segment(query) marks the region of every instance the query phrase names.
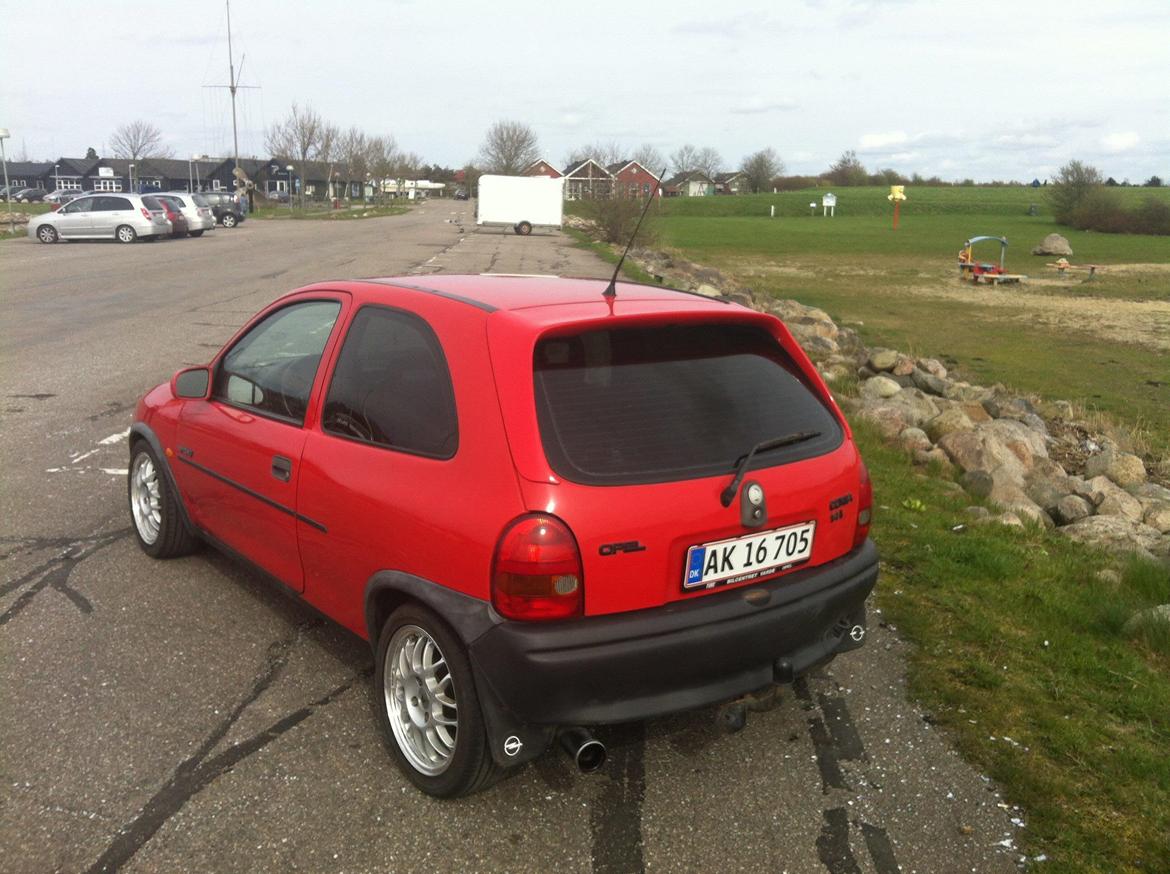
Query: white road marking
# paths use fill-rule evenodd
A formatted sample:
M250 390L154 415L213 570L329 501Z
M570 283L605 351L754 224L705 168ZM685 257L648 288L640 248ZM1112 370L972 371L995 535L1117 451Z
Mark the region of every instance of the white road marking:
M123 476L128 475L128 469L110 468L99 468L104 473L116 476Z
M109 436L99 441L97 444L103 446L112 445L121 441L127 438L129 434L129 429Z

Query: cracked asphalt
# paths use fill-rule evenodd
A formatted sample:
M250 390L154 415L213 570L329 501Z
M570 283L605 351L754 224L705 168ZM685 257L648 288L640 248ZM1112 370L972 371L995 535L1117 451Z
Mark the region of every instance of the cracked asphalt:
M558 235L475 233L470 205L435 200L398 217L357 221L253 221L195 239L128 246L95 242L44 246L23 239L0 245L0 471L0 856L5 872L458 871L664 872L714 870L888 874L895 872L993 872L1015 870L1017 825L992 784L965 764L905 694L905 644L873 614L869 644L787 689L736 736L719 734L712 709L599 731L611 754L603 773L582 778L565 757L553 752L486 792L454 803L425 799L400 777L383 748L371 712L369 648L247 569L212 550L166 564L150 560L135 546L125 505L126 431L137 396L184 365L204 363L240 324L274 297L299 285L330 278L485 271L606 277L611 268Z

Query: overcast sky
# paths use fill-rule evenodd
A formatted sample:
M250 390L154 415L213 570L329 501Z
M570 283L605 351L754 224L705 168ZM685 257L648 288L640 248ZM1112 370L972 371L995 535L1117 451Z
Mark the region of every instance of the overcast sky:
M504 117L531 124L548 159L560 165L574 146L599 140L655 145L666 153L686 142L717 148L729 168L756 149L773 146L793 173L818 173L847 149L855 149L867 167L980 180L1045 177L1071 157L1086 160L1118 179L1170 178L1170 0L1075 2L904 0L778 0L766 3L633 0L565 3L354 0L236 0L232 4L233 49L244 64L239 102L241 154L263 155L263 128L284 115L292 101L310 105L332 122L392 136L428 161L459 167L474 156L489 124ZM142 117L160 126L176 156L231 154L231 124L227 93L204 87L228 82L224 3L0 0L4 26L0 126L9 128L8 158L49 159L103 149L117 125Z

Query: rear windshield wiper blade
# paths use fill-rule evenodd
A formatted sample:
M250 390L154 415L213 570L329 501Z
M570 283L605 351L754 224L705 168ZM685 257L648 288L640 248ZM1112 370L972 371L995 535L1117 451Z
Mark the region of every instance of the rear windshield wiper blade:
M802 431L763 441L753 446L749 452L740 458L736 465L735 475L732 481L722 492L720 498L721 502L724 507L730 506L737 493L747 469L753 457L758 453L807 441L821 436L821 431Z

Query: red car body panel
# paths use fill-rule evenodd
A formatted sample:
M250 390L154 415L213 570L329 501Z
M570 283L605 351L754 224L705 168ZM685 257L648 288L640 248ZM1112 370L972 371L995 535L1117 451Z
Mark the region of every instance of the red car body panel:
M602 299L603 281L538 277L430 277L320 283L279 298L237 333L211 363L212 373L231 344L272 311L301 299L336 298L343 304L316 375L303 428L267 419L213 399L177 401L170 385L159 386L139 402L137 417L159 436L191 518L200 527L267 570L329 616L363 637L368 636L363 591L373 573L393 569L489 602L492 557L501 532L522 512L545 512L561 518L578 538L584 569L585 615L601 615L649 608L726 589L682 591L687 547L744 534L737 507L724 508L718 499L731 474L663 483L600 487L567 482L552 471L541 445L534 400L533 351L542 334L576 332L597 326L729 321L765 327L788 353L810 389L822 397L846 435L837 449L815 458L752 471L752 477L784 499L774 501L764 529L815 520L814 553L801 569L837 560L852 549L858 504L830 523L830 499L857 491L860 461L841 413L816 371L779 320L739 306L647 286L619 283L616 301ZM319 413L349 324L362 305L396 306L422 317L438 336L450 369L459 423L459 447L451 460L432 459L376 446L323 431ZM637 539L646 549L616 558L599 554L601 545ZM185 460L209 467L256 494L225 486L179 457L181 450L195 451ZM286 484L272 478L269 467L274 454L291 459L293 475ZM286 509L273 509L255 494Z

